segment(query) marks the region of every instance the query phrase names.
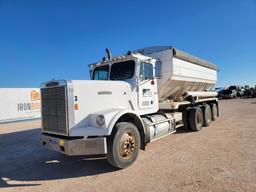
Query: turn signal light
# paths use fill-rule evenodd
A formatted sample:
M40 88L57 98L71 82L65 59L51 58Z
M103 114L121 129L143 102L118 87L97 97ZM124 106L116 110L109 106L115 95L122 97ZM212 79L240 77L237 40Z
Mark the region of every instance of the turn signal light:
M78 110L79 106L77 103L75 104L74 105L74 109L77 110Z

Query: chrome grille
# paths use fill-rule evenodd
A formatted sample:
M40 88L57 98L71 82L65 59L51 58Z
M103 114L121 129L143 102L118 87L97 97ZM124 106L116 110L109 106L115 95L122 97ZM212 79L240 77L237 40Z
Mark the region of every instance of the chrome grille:
M68 128L67 121L67 108L66 95L66 91L65 86L61 86L57 87L41 88L42 110L42 121L43 131L47 132L63 134L65 135L69 133L67 133Z

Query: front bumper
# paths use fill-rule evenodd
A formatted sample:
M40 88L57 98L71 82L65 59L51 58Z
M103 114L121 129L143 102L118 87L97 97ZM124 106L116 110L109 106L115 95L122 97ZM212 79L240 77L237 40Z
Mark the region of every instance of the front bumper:
M42 134L41 137L41 144L42 146L55 151L68 155L72 156L73 155L95 155L106 154L107 152L107 146L106 139L105 137L93 138L83 139L85 138L79 139L64 139L51 136Z

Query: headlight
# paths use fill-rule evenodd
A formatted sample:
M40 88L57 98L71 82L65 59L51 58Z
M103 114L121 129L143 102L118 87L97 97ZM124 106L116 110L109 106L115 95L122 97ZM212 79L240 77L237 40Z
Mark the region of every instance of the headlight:
M102 126L105 124L105 120L103 115L99 115L96 117L96 121L97 125Z

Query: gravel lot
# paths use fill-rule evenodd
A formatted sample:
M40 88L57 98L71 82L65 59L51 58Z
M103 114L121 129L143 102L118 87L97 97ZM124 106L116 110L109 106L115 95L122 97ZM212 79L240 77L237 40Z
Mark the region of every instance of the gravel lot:
M39 144L40 129L40 122L36 121L24 122L0 125L0 191L31 191L35 192L58 191L64 192L69 191L144 191L200 191L204 192L217 191L237 191L256 192L256 99L238 99L236 100L226 100L220 101L220 107L221 117L210 126L197 133L187 132L185 130L179 129L177 133L150 144L146 147L146 151L141 151L138 159L135 164L128 168L123 170L116 170L109 166L105 159L100 159L94 160L81 157L68 157L58 153L41 148Z

